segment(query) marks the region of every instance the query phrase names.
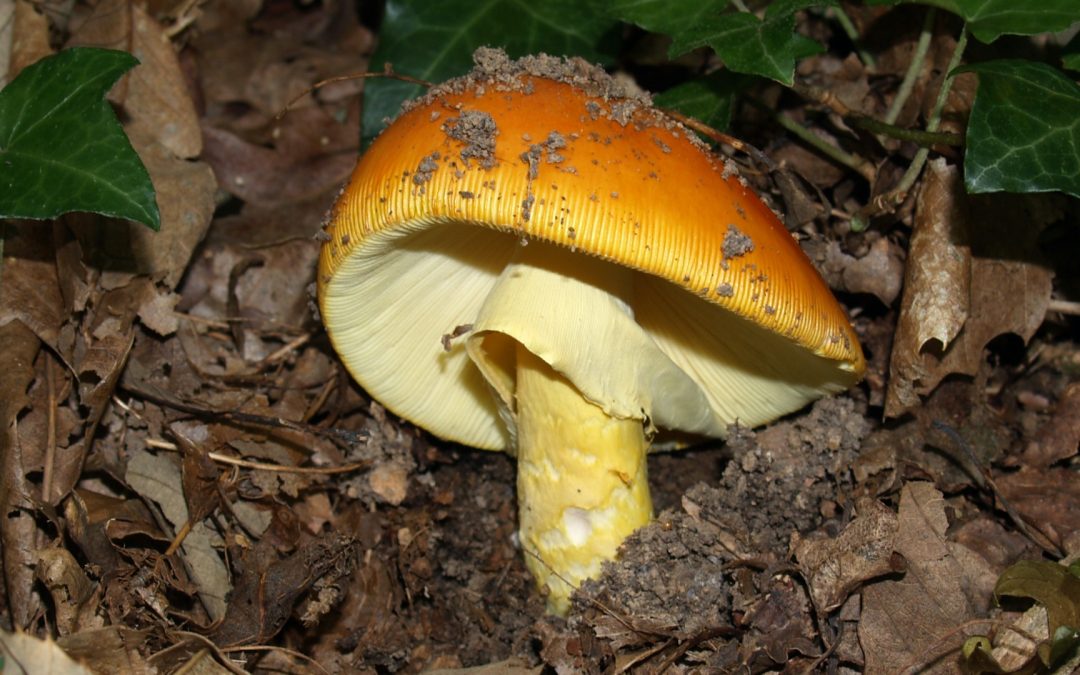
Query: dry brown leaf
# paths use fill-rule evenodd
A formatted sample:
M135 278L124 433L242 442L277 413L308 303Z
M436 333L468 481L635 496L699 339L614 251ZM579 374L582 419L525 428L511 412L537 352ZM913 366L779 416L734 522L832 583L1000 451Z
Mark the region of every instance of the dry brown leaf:
M0 0L0 89L8 83L8 73L11 57L16 0Z
M896 416L919 403L918 393L930 391L937 383L931 371L934 363L924 350L929 349L939 353L950 347L969 315L971 260L966 206L961 194L959 170L940 159L928 162L928 172L918 197L914 230L911 239L902 306L892 353L885 412L887 416Z
M948 526L943 495L929 482L906 483L901 492L895 550L906 558L906 572L900 580L885 580L868 584L862 591L863 607L858 633L866 658L866 672L892 672L917 666L920 673L959 673L956 646L962 642L966 633L956 630L967 620L982 616L988 607L996 575L987 562L963 546L949 541L945 537Z
M118 49L132 53L141 63L112 90L109 99L122 105L128 117L125 126L127 133L155 139L174 156L186 159L198 156L202 150L202 139L197 115L174 49L161 27L140 5L129 0L105 0L97 5L91 14L72 34L67 46L91 46Z
M64 404L70 394L71 386L64 367L50 353L43 353L39 356L37 367L40 375L31 390L31 402L29 410L19 419L18 429L19 441L22 447L24 471L42 476L52 448L53 490L52 497L61 496L56 485L66 483L65 479L56 480L57 474L65 476L82 468L69 466L73 460L81 463L81 455L70 450L72 444L80 438L83 432L82 420L76 411ZM52 376L52 388L48 383Z
M222 3L205 6L192 42L201 64L200 82L212 126L241 133L267 127L288 102L307 91L315 81L363 71L374 40L371 31L357 21L355 4L346 2L329 2L311 6L304 13L266 12L249 22L247 9L235 0L226 6ZM314 96L321 102L334 102L358 98L363 78L322 87ZM303 108L314 104L312 95L305 95L296 103ZM248 138L257 143L270 139Z
M1017 458L1017 463L1028 468L1045 468L1062 460L1076 455L1080 447L1080 383L1073 383L1061 394L1049 423L1042 426Z
M271 205L310 200L328 191L337 189L352 171L356 160L352 153L328 154L321 153L313 156L296 156L250 143L227 131L205 126L203 130L206 143L204 157L213 167L221 188L249 203Z
M152 515L142 502L136 499L121 499L77 488L63 504L63 512L69 535L89 564L96 566L102 576L111 575L123 564L120 555L105 533L105 524L114 519L152 521Z
M803 585L788 575L777 574L770 579L768 585L751 606L750 613L744 618L750 629L747 636L740 645L740 660L749 665L751 670L776 664L795 663L794 659L789 661L789 654L815 655L818 651L816 646L817 637L810 600Z
M56 628L59 635L63 636L104 627L104 619L97 612L100 599L100 595L96 586L85 573L79 563L69 551L63 548L49 547L39 551L36 575L51 595Z
M178 158L150 137L128 129L133 146L148 170L156 192L156 198L161 214L161 229L156 232L138 224L125 221L104 221L100 218L80 217L68 219L87 253L87 257L98 262L106 269L116 269L147 275L159 280L170 290L176 286L186 269L195 248L205 235L213 213L216 181L208 164Z
M930 163L931 169L919 197L916 230L913 240L900 318L893 347L885 413L894 418L919 404L919 395L930 393L949 373L976 374L983 362L985 345L1000 334L1014 333L1026 343L1040 326L1048 308L1052 286L1052 272L1043 265L1036 238L1044 226L1062 217L1062 206L1054 195L1014 195L964 196L958 171L941 160ZM922 245L915 249L921 232L933 236ZM965 263L965 242L970 249L970 261Z
M4 656L4 675L38 675L44 673L52 675L93 675L92 672L72 659L57 643L50 639L42 640L26 633L16 633L0 630L0 655Z
M1017 472L996 477L996 484L1002 495L1020 515L1061 548L1070 535L1080 529L1080 481L1074 468L1025 469Z
M40 609L41 602L34 588L33 568L36 563L35 538L38 532L33 516L27 509L31 508L31 489L26 480L26 472L16 432L16 419L29 401L27 391L35 376L34 365L41 343L37 336L19 320L0 326L0 342L4 347L0 352L0 453L0 510L0 537L6 597L12 623L19 628L25 628Z
M815 539L794 534L791 544L818 611L828 613L841 606L852 592L866 580L894 572L901 561L895 560L893 555L897 524L896 514L876 500L862 499L857 506L858 516L835 538Z
M175 308L180 299L180 295L170 292L156 292L151 299L142 303L138 310L138 316L141 323L160 337L166 337L176 332L179 326L179 320L175 312Z
M885 237L870 232L867 237L878 237L870 240L868 249L862 257L856 257L845 252L838 241L807 238L801 246L814 263L831 288L854 293L867 293L876 296L885 306L891 306L898 296L902 287L904 272L903 254L898 244Z
M96 673L122 673L126 675L150 675L157 672L149 668L138 647L147 641L147 633L117 626L110 626L101 629L85 631L59 639L58 643L68 655L90 668Z
M9 221L0 226L4 231L3 258L0 273L0 326L16 319L29 328L43 341L57 349L60 329L67 313L58 283L56 262L53 253L52 228L40 222L24 221Z
M5 20L0 9L0 26L6 26L10 32L7 64L3 63L4 59L0 57L0 87L3 87L5 73L8 81L14 79L23 68L51 54L52 50L49 44L49 27L45 16L39 13L32 2L28 0L15 0L6 4L12 10ZM0 53L4 52L5 39L0 28Z
M136 313L144 297L153 293L153 286L149 279L122 274L116 278L131 281L107 291L95 291L81 322L76 317L71 323L75 334L72 367L77 376L78 401L84 413L81 441L72 444L56 467L52 497L56 500L65 495L73 488L80 475L83 461L95 438L98 425L113 395L134 341Z
M841 288L850 292L874 294L884 305L891 306L899 294L902 286L904 265L894 243L883 236L872 243L868 252L863 257L850 260L843 268ZM838 254L842 255L836 242L830 242L830 248L835 245Z
M196 522L182 544L183 558L198 587L199 596L210 617L215 621L225 615L226 599L230 589L229 573L217 551L224 543L221 537L203 522ZM159 505L166 518L178 530L188 522L188 509L183 495L181 470L178 464L165 457L142 450L133 453L129 460L125 481L142 497Z
M325 534L308 543L291 555L279 560L265 540L233 560L239 576L224 619L214 627L209 636L212 641L221 646L264 643L281 629L291 614L297 599L325 575L329 581L337 581L352 574L358 563L358 548L354 538L343 535Z

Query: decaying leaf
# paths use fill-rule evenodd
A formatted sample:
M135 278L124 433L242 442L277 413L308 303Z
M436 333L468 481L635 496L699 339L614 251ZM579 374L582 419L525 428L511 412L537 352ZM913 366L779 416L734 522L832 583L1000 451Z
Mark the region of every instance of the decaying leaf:
M0 326L16 319L30 329L43 341L58 349L59 333L65 318L65 308L53 253L53 237L50 229L32 221L4 222L0 223L0 233L3 237L3 259L0 271Z
M100 629L84 631L60 638L57 642L70 656L96 673L122 673L126 675L151 675L155 672L147 664L140 652L140 647L147 648L148 632L115 626L109 626Z
M37 530L33 515L29 510L32 506L32 493L28 482L16 431L16 419L28 402L27 391L35 375L33 364L42 344L37 336L20 321L12 321L0 327L0 342L4 347L0 352L0 453L0 511L5 516L0 519L0 554L2 558L7 603L14 624L19 628L27 626L41 606L40 599L34 589L35 541Z
M154 138L176 157L187 159L198 156L202 149L202 139L194 104L190 95L173 46L160 25L139 5L123 0L109 0L99 3L71 37L67 46L94 46L130 51L141 62L111 93L110 100L122 105L127 116L124 129L130 134ZM161 183L154 180L155 188Z
M1047 424L1041 427L1024 449L1021 455L1016 458L1016 463L1031 468L1046 468L1062 460L1076 455L1080 448L1080 383L1074 383L1065 389L1057 403L1053 415Z
M965 547L946 540L948 524L943 496L930 483L918 482L905 485L901 492L895 548L905 558L906 570L901 579L876 581L862 589L863 607L858 633L866 657L866 672L888 672L909 668L931 673L959 673L956 647L977 628L959 630L969 617L980 615L989 604L991 588L996 576L987 563Z
M0 45L11 45L6 64L0 58L0 86L15 78L22 69L52 53L52 49L49 43L49 27L46 18L36 10L33 3L28 0L15 0L9 4L11 13L0 24L10 31L10 43L3 38L3 29L0 29Z
M13 633L0 630L0 655L3 659L3 674L8 675L36 675L42 673L53 675L93 675L92 672L72 659L57 643L50 639L43 640L22 632Z
M189 514L182 488L183 481L179 465L164 457L142 450L131 454L125 479L132 488L146 499L159 505L165 516L178 531L188 523ZM217 551L224 543L221 537L203 522L199 521L192 524L190 532L183 542L184 560L198 587L199 596L211 618L216 620L225 614L226 598L230 589L229 573Z
M103 627L103 618L97 614L98 604L100 600L97 587L88 577L74 557L66 548L47 548L40 551L36 575L51 595L56 616L57 631L62 636Z
M816 608L821 612L830 612L842 605L852 591L867 580L897 571L897 566L904 563L894 557L894 542L897 531L897 518L894 512L875 500L863 499L857 507L857 517L834 538L828 539L794 536L792 546L799 566L809 586Z
M246 551L235 562L240 575L223 620L216 625L209 636L217 645L226 646L264 642L279 631L291 614L296 600L325 575L335 582L351 575L358 563L356 542L353 538L341 535L324 535L300 548L296 553L279 560L270 546L262 544Z
M1045 469L1025 469L1018 472L1000 476L995 480L1003 497L1008 500L1013 508L1056 546L1062 547L1068 538L1080 529L1080 482L1074 469L1063 467L1053 467Z
M941 159L931 160L917 203L915 227L911 238L903 301L890 364L890 378L886 401L886 415L895 416L918 403L918 393L932 390L941 377L934 380L932 356L923 350L929 349L940 354L947 351L969 316L971 265L969 223L965 204L959 190L959 170ZM928 345L934 339L937 345Z
M1000 334L1014 333L1027 342L1043 322L1052 292L1052 272L1043 264L1036 240L1040 229L1061 217L1061 209L1054 198L1030 195L968 197L964 194L958 170L940 160L930 163L930 170L919 199L899 323L890 361L890 375L885 408L886 415L893 418L911 409L949 373L976 374L982 362L985 345Z

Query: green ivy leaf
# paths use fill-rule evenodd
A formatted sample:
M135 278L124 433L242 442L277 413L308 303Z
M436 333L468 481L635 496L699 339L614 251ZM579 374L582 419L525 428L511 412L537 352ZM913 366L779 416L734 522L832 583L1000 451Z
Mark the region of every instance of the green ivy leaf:
M718 71L708 75L683 83L655 96L654 103L657 107L673 109L683 114L696 119L720 131L726 130L730 123L735 96L746 86L749 78L726 71Z
M995 598L1006 596L1031 598L1046 608L1051 639L1048 644L1039 645L1039 654L1047 666L1071 652L1077 641L1076 631L1080 626L1080 580L1065 567L1052 562L1028 560L1018 562L1005 570L999 578L994 589Z
M728 68L739 72L767 77L789 86L793 83L795 61L822 52L824 48L816 41L794 32L796 12L812 7L835 6L835 2L828 0L778 0L769 5L762 20L752 14L743 12L730 13L720 17L710 24L691 29L691 42L700 42L713 48Z
M865 0L872 5L896 5L902 2L935 6L958 15L966 21L972 34L982 42L991 43L1003 34L1030 35L1039 33L1060 31L1068 28L1080 18L1080 0L1042 0L1032 1L1010 0Z
M598 63L611 63L617 50L617 24L592 8L586 0L548 0L528 2L515 0L387 0L379 37L379 45L370 62L373 71L381 73L384 63L390 63L396 73L435 83L464 74L472 67L472 52L479 46L501 46L513 57L544 52L556 55L576 55ZM365 145L383 128L385 119L394 117L398 113L401 103L422 93L423 87L389 79L373 78L366 81L362 125Z
M1045 64L1020 60L999 60L963 67L958 72L970 71L978 73L980 81L968 123L966 145L965 182L969 193L1002 192L1041 192L1058 190L1080 198L1080 87L1061 72Z
M673 36L673 41L669 49L669 56L675 58L701 45L689 43L685 39L695 27L714 20L725 12L729 5L730 0L608 0L600 3L609 16L634 25L651 32Z
M47 219L72 211L88 211L143 223L156 230L161 224L151 179L104 97L121 75L139 63L137 59L124 52L93 48L71 48L30 65L0 92L0 217Z
M702 46L710 46L730 69L738 72L762 76L792 85L795 61L822 51L822 45L795 32L796 13L811 7L836 6L835 0L776 0L769 5L762 19L749 12L722 12L727 2L719 0L672 0L668 2L621 0L612 0L608 5L613 15L652 31L670 34L673 40L669 53L674 57Z

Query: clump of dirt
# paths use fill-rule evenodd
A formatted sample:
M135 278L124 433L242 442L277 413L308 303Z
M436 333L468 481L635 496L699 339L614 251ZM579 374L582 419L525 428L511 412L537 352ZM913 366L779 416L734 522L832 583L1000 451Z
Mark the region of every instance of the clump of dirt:
M734 455L715 490L720 511L737 517L750 550L766 552L778 557L785 556L791 532L806 531L818 526L826 519L838 516L846 505L843 501L853 482L849 469L857 457L861 441L870 432L865 403L849 397L837 397L818 401L807 415L777 424L757 432L738 428L729 436L728 446Z
M810 643L814 628L794 618L805 615L807 599L803 590L791 581L777 582L770 570L785 564L791 533L810 531L843 512L839 502L852 486L849 469L869 428L865 404L850 398L832 398L817 402L809 413L758 432L734 427L726 445L734 455L723 471L719 484L704 481L685 491L679 507L665 509L654 522L631 535L622 546L618 559L605 564L601 578L584 583L575 596L571 633L585 628L608 643L599 653L613 653L625 647L667 638L694 641L704 636L716 638L737 628L737 614L747 617L739 627L759 632L761 640L750 640L771 662L782 662L787 646ZM771 589L769 602L759 602L751 589ZM713 657L723 660L735 657L714 646ZM748 567L762 571L758 574L740 575Z
M458 117L448 118L441 128L451 138L458 141L464 145L459 154L467 167L471 159L477 159L483 168L488 169L494 167L495 163L494 155L496 138L499 132L495 122L489 113L476 110L463 110Z
M730 607L730 585L717 582L728 577L724 565L734 558L730 536L712 511L691 507L692 515L684 509L666 509L656 521L634 533L626 540L616 561L605 563L601 578L585 582L574 597L576 613L587 621L595 620L598 612L633 617L646 622L651 630L669 632L680 637L689 637L708 627L728 624L727 614ZM684 505L698 493L710 489L700 484L684 497Z
M723 259L726 260L744 255L753 251L754 247L752 239L733 224L729 224L723 240Z
M608 117L624 127L632 123L637 129L659 128L671 131L675 137L683 137L713 160L711 150L701 139L682 124L653 107L651 97L610 75L602 68L579 57L565 58L543 54L526 56L513 61L502 49L482 47L475 51L473 57L475 68L466 75L433 86L422 96L403 103L400 114L435 103L450 95L457 95L470 91L481 93L489 87L502 91L533 94L532 78L543 78L571 85L594 99L586 103L586 112L593 119ZM726 162L723 171L737 173L731 164Z
M611 598L634 616L662 617L662 622L674 626L697 626L713 613L683 598L694 589L696 578L719 578L717 572L724 562L748 556L762 557L775 561L786 557L791 532L812 530L825 519L839 515L842 507L835 500L853 485L848 468L855 460L862 438L870 431L863 406L850 397L819 400L808 414L758 432L736 427L726 444L734 456L724 470L718 485L699 483L683 495L681 508L665 510L656 521L628 538L617 561L606 565L603 577L584 586L577 602L588 604L591 598ZM714 591L707 601L718 602Z
M570 84L584 91L590 96L622 103L637 103L638 107L651 108L651 100L647 95L634 91L598 66L578 57L564 58L543 54L526 56L513 61L502 49L481 46L473 54L475 69L462 77L453 79L432 87L424 96L404 104L402 112L434 102L449 94L458 94L492 85L501 91L519 91L530 92L530 86L524 76L539 77Z

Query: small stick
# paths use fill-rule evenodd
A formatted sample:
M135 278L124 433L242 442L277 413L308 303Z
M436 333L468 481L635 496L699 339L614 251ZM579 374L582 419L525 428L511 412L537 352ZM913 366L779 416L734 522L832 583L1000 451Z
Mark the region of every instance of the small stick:
M294 467L250 461L214 452L207 452L206 456L212 460L225 464L262 471L314 475L328 475L348 473L366 468L372 463L368 460L361 461L335 467ZM147 447L176 451L180 450L179 446L168 441L150 438L145 441Z
M306 96L323 87L334 83L359 79L376 78L385 78L397 80L430 88L432 83L419 79L393 72L392 65L388 63L384 65L384 71L380 73L357 73L332 77L316 82L291 100L284 107L274 118L280 120L291 110L293 106Z
M674 119L687 127L704 135L717 143L726 144L750 156L756 162L766 167L770 172L777 169L775 162L763 152L752 145L718 130L694 118L685 115L673 109L661 108L662 113Z

